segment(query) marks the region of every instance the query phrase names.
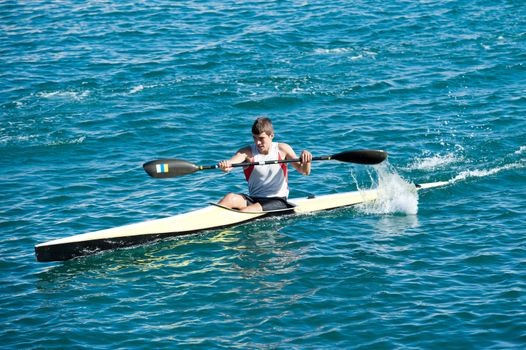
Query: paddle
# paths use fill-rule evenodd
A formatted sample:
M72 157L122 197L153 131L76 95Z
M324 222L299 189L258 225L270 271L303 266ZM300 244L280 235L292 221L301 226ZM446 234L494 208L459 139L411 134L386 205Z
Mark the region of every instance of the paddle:
M219 165L199 166L183 160L175 159L161 159L148 162L143 165L144 170L152 177L157 178L170 178L190 174L200 170L217 169ZM387 157L387 153L380 150L353 150L343 152L328 156L313 157L312 161L330 160L334 160L351 163L370 165L378 164L384 161ZM284 163L300 162L300 158L285 160L276 160L261 162L248 162L232 164L232 167L241 167L255 165L264 165Z

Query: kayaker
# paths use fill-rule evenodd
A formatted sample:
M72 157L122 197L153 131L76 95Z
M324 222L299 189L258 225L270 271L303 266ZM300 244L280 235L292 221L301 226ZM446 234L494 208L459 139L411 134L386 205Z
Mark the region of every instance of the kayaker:
M244 211L264 211L288 208L287 198L289 194L288 181L288 172L287 163L260 166L250 166L244 168L245 177L248 183L249 194L229 193L219 201L219 205ZM271 120L263 116L255 120L252 127L253 144L239 149L229 160L225 160L218 163L219 168L225 172L232 171L231 164L246 162L255 162L271 160L293 159L300 158L302 163L290 163L297 171L305 175L309 175L311 170L312 153L304 149L298 158L291 146L285 143L272 142L275 136Z

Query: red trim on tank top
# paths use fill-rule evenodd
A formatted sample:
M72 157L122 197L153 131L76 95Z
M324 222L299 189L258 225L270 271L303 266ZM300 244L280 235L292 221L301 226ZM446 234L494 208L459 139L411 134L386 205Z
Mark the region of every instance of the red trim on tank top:
M245 176L246 180L248 181L254 169L254 164L243 169ZM253 162L254 160L254 158L249 158L248 160L249 162Z
M280 163L280 166L284 174L285 181L287 184L287 189L288 187L288 170L287 163ZM282 160L282 159L281 155L278 148L278 160Z

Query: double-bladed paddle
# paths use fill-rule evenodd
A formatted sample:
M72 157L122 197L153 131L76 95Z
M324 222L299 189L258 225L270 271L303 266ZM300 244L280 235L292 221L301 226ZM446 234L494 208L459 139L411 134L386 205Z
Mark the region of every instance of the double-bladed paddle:
M190 174L200 170L217 169L219 165L200 166L183 160L175 159L161 159L148 162L143 165L144 170L152 177L157 178L170 178ZM380 150L353 150L343 152L328 156L313 157L312 161L330 160L334 160L351 163L370 165L378 164L384 161L387 157L387 153ZM232 167L239 167L276 164L285 163L301 162L301 159L297 158L296 159L280 160L275 160L260 162L247 162L232 164Z

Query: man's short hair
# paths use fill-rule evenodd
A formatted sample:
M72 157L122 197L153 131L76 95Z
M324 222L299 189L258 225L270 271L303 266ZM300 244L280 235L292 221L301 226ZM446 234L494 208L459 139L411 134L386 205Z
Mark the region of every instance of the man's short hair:
M255 121L252 127L252 134L255 135L259 135L264 132L265 133L270 136L270 135L274 134L274 131L272 123L270 119L266 117L258 117Z

